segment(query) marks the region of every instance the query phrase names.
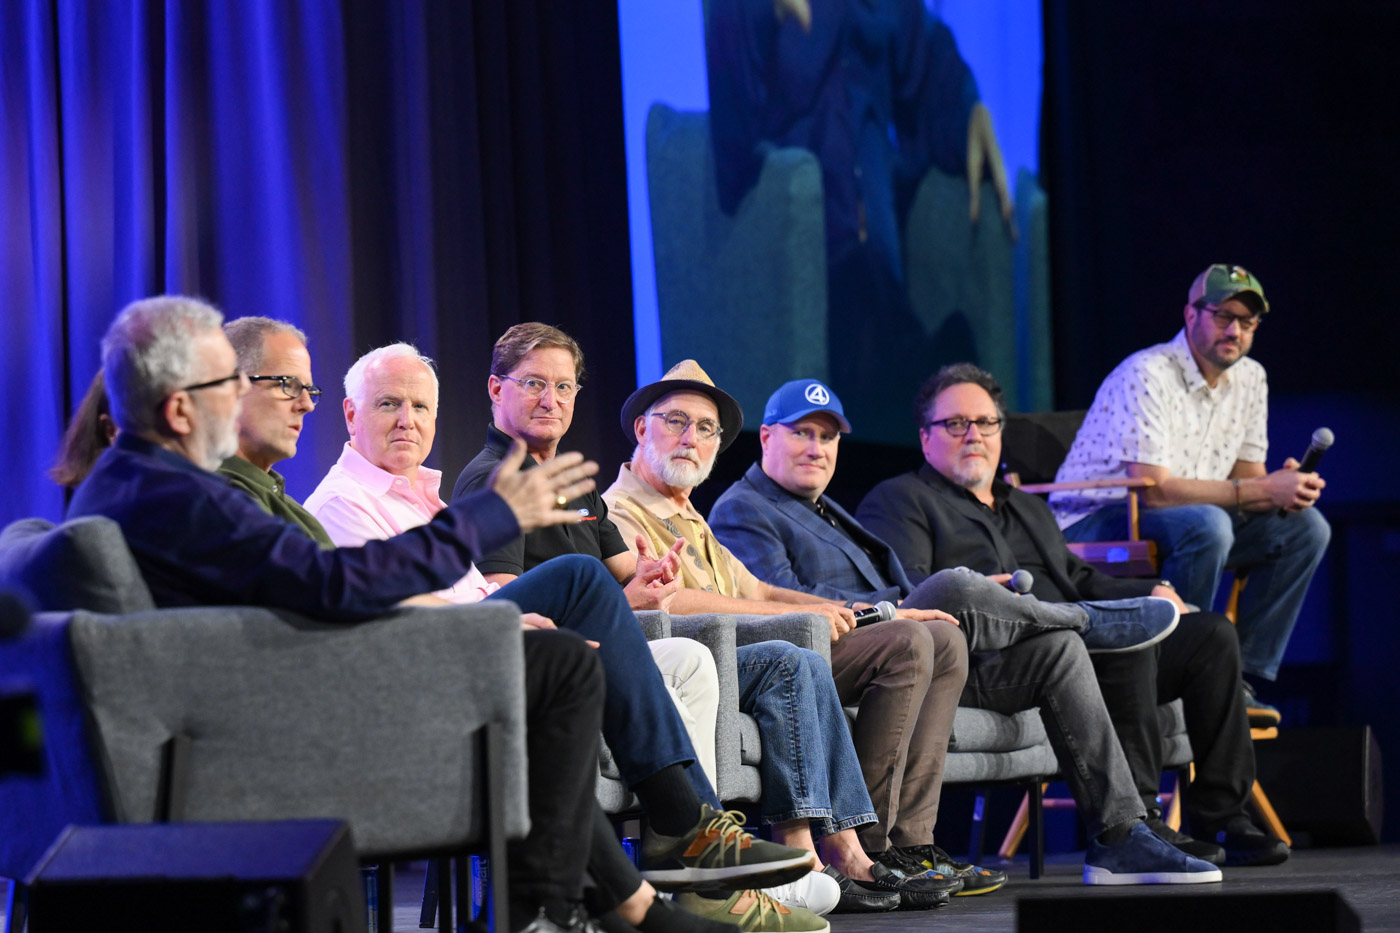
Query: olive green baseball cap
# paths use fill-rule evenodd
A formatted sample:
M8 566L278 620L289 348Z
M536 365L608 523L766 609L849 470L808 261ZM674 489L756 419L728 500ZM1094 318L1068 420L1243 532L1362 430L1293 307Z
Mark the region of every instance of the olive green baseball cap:
M1270 307L1260 283L1249 271L1240 265L1212 264L1196 278L1189 291L1188 303L1198 309L1207 307L1218 308L1223 302L1233 299L1241 300L1257 314L1264 314Z

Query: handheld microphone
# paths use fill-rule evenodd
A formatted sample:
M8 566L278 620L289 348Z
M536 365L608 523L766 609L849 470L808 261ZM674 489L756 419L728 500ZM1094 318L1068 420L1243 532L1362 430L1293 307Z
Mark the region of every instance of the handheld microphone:
M1310 473L1315 472L1323 454L1331 447L1335 440L1334 434L1328 427L1320 427L1313 432L1309 446L1299 464L1298 473ZM1280 508L1277 513L1281 518L1287 514L1287 509Z
M891 602L883 600L871 607L853 611L857 627L893 619L895 614L895 607Z
M1030 572L1023 569L1018 569L1012 573L1010 580L1006 584L1009 589L1016 593L1024 595L1030 592L1032 588L1034 580L1033 576Z

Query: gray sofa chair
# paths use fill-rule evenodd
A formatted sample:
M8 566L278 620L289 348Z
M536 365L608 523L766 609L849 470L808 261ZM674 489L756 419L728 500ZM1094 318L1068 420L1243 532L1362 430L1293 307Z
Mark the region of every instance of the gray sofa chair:
M37 695L46 742L41 773L0 777L0 812L7 814L0 838L0 876L22 879L66 824L330 818L347 821L362 864L489 848L503 868L505 840L528 833L520 610L504 600L444 609L405 609L356 626L327 625L284 612L245 607L156 609L115 523L88 517L54 527L36 519L15 523L0 534L0 587L24 588L44 610L21 637L0 642L0 692L30 691ZM380 883L380 929L392 927L391 885ZM497 871L498 920L503 917L505 872Z
M715 740L717 796L726 804L756 803L761 797L761 780L759 772L762 750L756 720L740 711L736 647L766 640L782 640L820 652L829 662L829 626L823 617L808 613L793 613L770 617L717 614L678 616L657 613L637 613L647 638L688 637L708 646L715 660L720 688ZM605 744L600 759L600 778L597 796L606 813L617 815L636 808L635 798L622 784L618 768Z

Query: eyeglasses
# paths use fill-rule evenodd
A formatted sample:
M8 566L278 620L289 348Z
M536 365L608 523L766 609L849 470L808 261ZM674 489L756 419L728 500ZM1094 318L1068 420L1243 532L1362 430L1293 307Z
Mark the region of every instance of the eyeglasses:
M679 411L672 411L667 413L653 412L650 416L661 418L665 426L670 433L678 436L684 434L688 427L694 424L698 438L704 440L713 440L722 434L722 428L716 421L707 418L696 421L691 419L686 413Z
M581 388L580 384L569 382L550 383L537 378L520 379L505 375L497 375L498 378L508 380L519 384L528 397L537 399L543 396L547 388L553 387L556 398L561 402L570 402Z
M305 391L314 405L323 394L321 388L309 383L304 383L296 377L285 375L254 375L248 377L250 382L267 381L274 381L279 384L281 392L286 398L296 400Z
M966 435L971 427L975 426L981 436L985 437L994 435L1000 432L1003 424L1003 419L997 418L980 418L972 420L964 417L952 417L928 422L925 427L942 426L949 435L955 437L962 437Z
M1227 329L1231 324L1237 324L1241 332L1250 333L1257 329L1262 320L1259 314L1241 315L1235 315L1221 308L1213 308L1206 306L1198 306L1198 309L1212 315L1218 327L1223 330Z
M243 372L235 370L231 375L206 382L182 387L179 391L192 391L215 387L231 381L235 381L240 380L243 376Z

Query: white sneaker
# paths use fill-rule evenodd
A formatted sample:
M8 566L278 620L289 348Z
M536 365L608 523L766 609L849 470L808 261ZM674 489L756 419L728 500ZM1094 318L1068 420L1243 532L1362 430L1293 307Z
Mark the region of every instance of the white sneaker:
M841 892L839 884L836 880L820 871L812 871L796 881L784 885L762 889L765 893L788 908L803 908L819 916L824 915L833 910L840 900Z

